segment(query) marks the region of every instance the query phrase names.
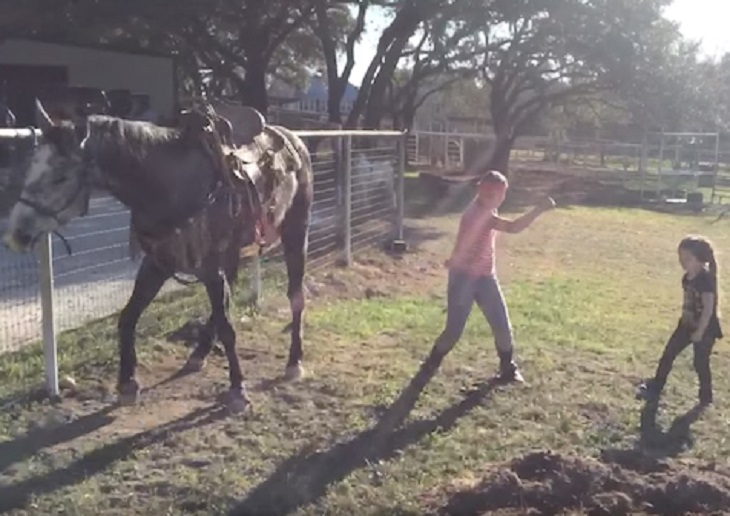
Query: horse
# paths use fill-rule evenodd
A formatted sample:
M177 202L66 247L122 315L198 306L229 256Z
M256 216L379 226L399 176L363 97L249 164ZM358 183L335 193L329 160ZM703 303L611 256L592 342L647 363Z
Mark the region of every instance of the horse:
M16 252L30 252L43 235L86 213L92 188L103 188L131 210L131 228L144 253L131 296L118 318L119 360L117 391L120 404L133 405L138 399L142 385L136 377L135 331L138 320L168 279L179 274L192 275L205 286L212 311L182 372L202 371L216 336L224 346L229 368L230 389L223 393L224 401L233 412L243 412L251 403L236 352L236 333L227 315L230 287L236 280L243 250L253 244L263 245L258 239L260 224L265 216L279 232L288 276L288 295L291 311L289 356L284 375L288 381L302 377L302 317L305 305L303 286L313 191L313 170L308 150L300 138L284 127L267 125L262 114L250 107L240 122L245 143L236 149L223 146L206 115L188 116L189 122L170 128L103 115L90 115L82 126L68 121L56 122L50 119L39 100L35 104L42 136L31 157L21 195L12 208L4 241L6 246Z

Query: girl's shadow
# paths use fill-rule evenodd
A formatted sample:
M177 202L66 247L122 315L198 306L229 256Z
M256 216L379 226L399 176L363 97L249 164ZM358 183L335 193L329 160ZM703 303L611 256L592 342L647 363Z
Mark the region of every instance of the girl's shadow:
M694 446L694 438L691 427L701 416L705 409L703 405L696 405L687 412L676 417L667 431L663 431L656 421L659 405L657 401L646 403L641 412L640 437L640 446L666 457L674 457Z

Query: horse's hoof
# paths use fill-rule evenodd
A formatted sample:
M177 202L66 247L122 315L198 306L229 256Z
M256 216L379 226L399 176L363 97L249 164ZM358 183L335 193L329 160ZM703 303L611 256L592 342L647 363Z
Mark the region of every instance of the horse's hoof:
M241 414L247 411L251 406L251 402L247 395L241 389L231 389L223 394L222 399L223 402L231 413L236 414Z
M285 379L288 381L294 381L299 380L303 378L305 373L303 366L299 364L287 367L285 373Z
M118 386L118 400L120 405L127 406L131 406L137 403L141 389L141 386L137 380L133 379Z
M194 373L201 372L205 367L206 363L206 359L198 357L191 355L187 360L183 368L183 372L188 373Z

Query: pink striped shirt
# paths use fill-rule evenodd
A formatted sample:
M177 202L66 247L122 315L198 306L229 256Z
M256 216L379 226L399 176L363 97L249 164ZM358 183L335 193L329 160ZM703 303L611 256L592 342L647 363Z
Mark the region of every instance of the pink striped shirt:
M496 209L490 210L475 200L466 208L461 218L455 245L448 263L448 269L465 273L475 277L482 276L493 276L496 270L495 265L495 244L497 232L493 227L494 216L498 213Z

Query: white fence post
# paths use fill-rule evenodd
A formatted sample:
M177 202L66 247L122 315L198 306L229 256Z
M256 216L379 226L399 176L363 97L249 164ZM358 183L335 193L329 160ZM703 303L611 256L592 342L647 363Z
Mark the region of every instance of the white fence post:
M54 283L52 241L51 233L42 238L38 252L40 263L39 274L42 316L42 327L44 351L46 386L49 396L54 397L59 396L58 371L58 364L55 317L54 308Z
M40 241L37 253L39 260L39 287L41 303L42 334L45 368L45 386L49 396L56 397L60 394L58 376L59 376L55 311L54 302L54 285L52 237L48 232ZM18 129L10 129L2 128L0 132L0 138L32 138L34 148L37 144L37 139L40 135L40 131L34 128Z
M643 202L645 193L645 185L647 173L648 161L648 150L649 146L648 133L648 129L645 125L643 128L642 137L641 152L639 160L640 164L639 166L640 170L640 198Z
M404 213L405 209L404 190L404 178L406 166L406 150L408 138L408 132L404 131L402 136L398 139L398 164L396 168L396 240L401 242L404 237Z
M348 134L344 137L343 154L344 168L343 166L344 178L344 184L343 188L344 192L344 237L343 248L344 262L346 266L352 265L352 136Z
M445 132L444 135L444 169L448 169L450 165L449 148L449 134Z

